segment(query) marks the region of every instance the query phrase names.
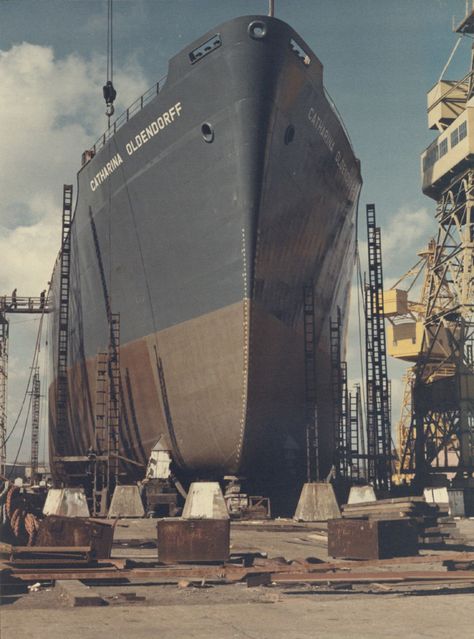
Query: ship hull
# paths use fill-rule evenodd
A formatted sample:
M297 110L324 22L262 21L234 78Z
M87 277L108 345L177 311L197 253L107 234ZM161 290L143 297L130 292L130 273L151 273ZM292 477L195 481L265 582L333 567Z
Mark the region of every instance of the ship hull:
M219 36L221 44L202 60L190 65L190 55L200 43L193 44L171 61L168 78L160 94L124 125L78 173L78 197L71 234L71 278L69 312L69 421L61 454L82 455L93 445L97 353L107 349L109 338L107 307L120 315L120 346L122 401L121 455L143 465L158 439L171 453L178 472L190 478L221 478L228 474L248 477L251 487L266 493L280 492L283 485L297 492L304 477L305 441L305 406L303 289L310 284L314 290L321 472L330 471L334 449L334 422L330 397L329 318L335 319L339 307L344 324L353 262L355 208L361 182L358 164L337 115L326 98L322 83L322 67L312 52L309 66L290 48L291 41L302 42L288 26L275 19L248 16L225 24L203 37L202 41ZM52 459L58 450L54 409L50 416ZM249 36L249 25L257 21L266 27L264 39ZM132 479L144 474L141 467L125 463L123 470ZM53 316L53 345L56 332L57 312Z

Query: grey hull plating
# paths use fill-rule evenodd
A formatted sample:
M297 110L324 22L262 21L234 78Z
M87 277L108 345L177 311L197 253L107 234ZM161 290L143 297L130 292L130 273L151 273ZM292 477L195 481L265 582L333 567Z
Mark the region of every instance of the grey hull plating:
M285 23L271 18L250 15L221 25L171 59L167 81L158 95L127 122L79 172L77 203L73 221L70 314L70 415L65 454L83 454L93 441L96 354L107 349L108 335L105 299L108 295L113 312L120 313L123 410L122 453L131 459L143 463L160 436L182 472L201 477L244 474L261 490L278 477L284 482L299 482L304 464L304 376L302 312L303 287L312 281L315 295L320 442L325 470L330 468L335 440L328 382L330 378L328 322L339 307L345 317L353 260L355 208L361 182L358 164L339 120L323 92L322 67L314 54ZM218 34L221 44L192 65L189 53ZM90 218L97 232L106 281L102 286ZM156 365L161 359L170 411L166 412ZM253 38L248 26L258 20L267 31L263 38ZM291 41L304 49L311 61L307 64L292 50ZM50 415L52 457L56 453L54 411ZM137 469L130 465L123 470L133 475Z

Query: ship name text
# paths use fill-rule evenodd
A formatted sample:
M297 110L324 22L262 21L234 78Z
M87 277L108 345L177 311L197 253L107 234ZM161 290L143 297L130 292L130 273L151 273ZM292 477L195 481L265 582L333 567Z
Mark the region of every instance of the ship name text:
M151 122L132 139L125 145L126 150L129 156L130 156L137 151L153 137L175 121L181 115L182 107L181 102L177 102L174 106L172 106Z
M349 169L346 164L340 151L337 151L335 157L335 161L338 168L341 174L341 176L349 191L352 191L354 184L354 177Z
M125 144L125 149L128 155L131 156L147 143L162 130L173 123L177 119L181 116L182 106L181 102L177 102L167 110L157 117L136 135ZM90 181L90 187L93 192L123 163L123 159L120 153L116 153L98 172Z
M116 153L111 159L110 161L105 164L91 180L90 183L91 190L94 191L109 177L111 173L115 171L123 162L123 160L120 153Z
M334 154L334 160L343 181L349 192L349 197L352 198L358 186L357 173L349 168L344 160L343 153L337 149L335 151L335 140L322 118L313 107L310 107L308 114L308 119L319 134L330 152Z
M324 122L313 107L309 108L308 117L309 120L320 135L323 141L331 152L333 152L335 144L334 139L331 134L329 130L326 126Z

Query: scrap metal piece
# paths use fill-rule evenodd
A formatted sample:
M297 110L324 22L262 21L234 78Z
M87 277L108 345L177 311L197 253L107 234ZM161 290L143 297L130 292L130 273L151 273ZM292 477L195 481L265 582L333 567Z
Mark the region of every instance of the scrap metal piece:
M99 559L105 559L110 557L113 542L114 526L107 522L83 518L58 516L52 515L41 521L36 542L37 546L85 546L89 547L94 558Z
M165 563L194 562L219 562L228 560L230 549L230 519L194 519L166 518L157 521L158 547L158 554L160 562Z
M408 519L394 520L339 519L328 521L328 554L333 557L352 559L380 559L393 557L418 555L418 529L416 523Z

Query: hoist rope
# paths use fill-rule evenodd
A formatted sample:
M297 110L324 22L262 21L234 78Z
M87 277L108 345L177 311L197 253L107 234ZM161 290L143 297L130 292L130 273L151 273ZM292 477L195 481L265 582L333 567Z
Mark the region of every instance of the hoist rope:
M107 80L113 82L113 0L108 0L107 11Z

